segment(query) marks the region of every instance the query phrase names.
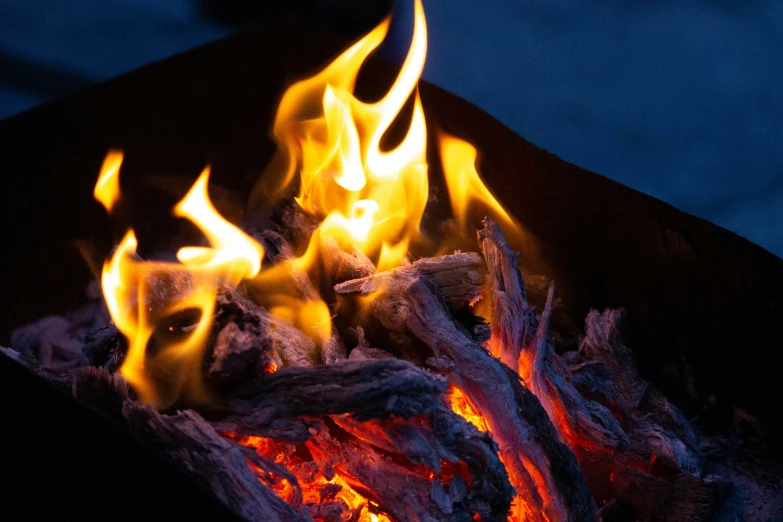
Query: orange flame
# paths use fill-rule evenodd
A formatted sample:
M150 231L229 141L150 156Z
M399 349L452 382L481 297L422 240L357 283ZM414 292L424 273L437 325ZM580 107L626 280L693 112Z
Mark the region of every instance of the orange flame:
M217 291L224 286L236 286L242 279L254 277L261 269L262 247L218 214L209 199L207 191L209 170L205 169L188 193L174 209L174 214L191 220L206 236L210 247L184 247L176 253L180 263L142 260L136 255L137 241L133 230L129 229L111 257L104 265L102 277L103 292L111 316L118 329L128 339L128 351L120 371L143 401L162 407L170 405L183 393L189 400L201 401L206 399L201 373L203 352L211 329ZM98 199L109 210L116 198ZM113 169L114 185L121 160L121 154ZM188 322L185 328L175 328L177 318ZM106 186L104 168L99 179L99 185ZM118 158L111 153L103 165L108 164L110 157Z
M476 166L477 152L475 147L464 140L441 131L437 133L441 159L453 213L456 221L462 231L468 228L468 214L471 207L478 206L482 212L490 212L508 228L516 230L518 226L482 181Z
M360 67L386 36L390 22L388 18L316 75L294 84L283 95L272 130L286 165L279 190L288 186L299 172L300 188L297 202L307 212L324 217L322 232L344 243L353 244L370 256L378 256L383 250L383 265L392 267L405 257L409 241L417 236L428 194L426 151L426 125L420 98L416 91L411 122L405 137L392 151L381 150L381 139L416 88L426 58L427 34L424 13L420 0L416 0L414 32L409 52L397 78L385 96L377 102L365 103L355 98L353 91Z
M104 159L100 172L98 180L95 186L93 196L107 209L108 213L112 211L118 200L120 195L119 176L119 172L124 156L121 151L110 151Z
M449 401L451 409L457 414L475 426L480 431L489 431L488 423L474 408L469 401L460 388L452 385L449 389L447 397Z

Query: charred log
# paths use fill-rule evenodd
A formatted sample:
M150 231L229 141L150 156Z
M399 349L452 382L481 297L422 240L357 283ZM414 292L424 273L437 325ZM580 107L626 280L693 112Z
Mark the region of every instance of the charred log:
M291 521L312 521L310 517L281 499L268 487L262 483L248 465L248 460L260 469L285 474L285 471L218 434L212 426L197 413L191 410L180 411L172 415L166 415L156 411L153 407L128 399L127 384L118 374L111 374L101 368L83 368L78 371L74 387L74 393L76 397L105 413L120 419L129 430L170 457L194 476L235 513L246 519L286 522Z
M439 366L449 380L463 390L475 408L488 422L521 503L517 508L520 520L533 520L545 513L550 520L592 520L595 516L592 499L573 455L560 441L552 425L537 399L522 386L517 375L491 356L468 335L452 318L444 300L433 283L413 269L406 267L360 280L347 282L335 287L338 293L354 292L373 293L372 313L390 330L411 335L425 343L439 361Z
M258 435L295 441L305 441L309 436L307 417L348 413L360 420L393 416L405 418L432 413L440 402L440 396L446 389L446 383L436 375L417 368L409 363L395 359L373 361L348 361L309 368L286 368L265 376L235 391L209 416L219 429L242 435Z
M479 231L479 243L487 263L493 312L491 324L492 336L489 343L494 353L511 368L517 369L528 387L539 399L557 428L572 447L577 445L610 450L627 447L629 442L619 423L605 406L582 397L570 381L567 366L555 352L550 339L549 326L552 314L554 297L554 283L550 284L543 314L540 319L527 301L524 289L524 281L518 266L517 253L511 250L500 227L489 218L484 218L483 229Z

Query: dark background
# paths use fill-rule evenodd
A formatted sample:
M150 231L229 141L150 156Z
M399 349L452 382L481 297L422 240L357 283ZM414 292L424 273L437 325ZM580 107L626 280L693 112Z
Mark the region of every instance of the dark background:
M534 143L575 164L600 173L729 229L783 256L783 9L779 0L591 0L424 0L429 30L429 52L424 78L473 102ZM375 23L392 2L388 0L74 0L66 3L42 0L3 0L0 4L0 119L39 104L255 24L285 11L304 13L311 19L345 35ZM400 0L397 12L400 24L384 54L399 61L407 46L406 20L410 17L412 0Z

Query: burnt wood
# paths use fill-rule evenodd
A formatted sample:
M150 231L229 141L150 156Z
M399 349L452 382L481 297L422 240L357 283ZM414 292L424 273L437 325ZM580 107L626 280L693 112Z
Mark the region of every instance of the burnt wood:
M374 295L371 304L372 312L388 330L410 335L422 342L434 353L434 363L447 379L462 390L480 415L485 418L498 445L512 484L517 491L517 504L513 512L519 520L532 522L545 516L549 521L570 522L595 520L592 498L573 453L563 444L537 398L520 383L519 375L479 346L451 316L444 299L433 282L411 265L337 285L334 289L339 293L357 292Z

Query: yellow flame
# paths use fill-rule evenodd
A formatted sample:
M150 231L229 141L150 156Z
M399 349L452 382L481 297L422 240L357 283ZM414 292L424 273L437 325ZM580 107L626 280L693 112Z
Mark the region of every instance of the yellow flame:
M103 267L102 288L112 320L128 342L128 350L120 371L142 400L165 408L183 395L190 401L202 401L207 398L202 381L202 367L204 351L212 325L217 293L222 286L235 286L243 279L255 276L261 268L262 247L218 214L210 200L207 191L209 172L207 168L175 209L175 215L189 219L200 229L210 243L210 247L184 247L176 253L181 263L141 260L136 253L138 243L133 230L129 229L112 256ZM154 344L154 352L150 353L150 346Z
M104 206L108 212L112 211L120 195L119 176L119 172L124 156L122 152L113 150L108 152L103 162L99 175L99 177L94 189L93 197Z
M227 221L216 211L209 198L207 189L210 170L206 167L188 193L174 208L174 215L191 220L203 233L210 243L211 248L195 247L183 247L177 253L177 258L185 265L215 269L224 272L232 278L224 283L236 286L242 278L252 278L260 272L263 253L262 247L234 225Z
M450 199L453 213L460 229L466 229L468 225L468 213L472 205L480 205L483 212L490 211L508 226L517 227L512 218L489 190L481 179L476 166L477 151L473 145L459 138L440 131L438 135L438 141L441 159Z
M451 386L447 395L452 411L459 415L472 424L480 431L489 431L487 422L474 408L469 401L460 388L455 386Z
M364 103L353 95L356 78L364 61L386 36L389 25L388 18L317 74L291 86L283 96L276 116L273 133L286 164L282 178L282 187L288 186L299 172L300 186L297 201L305 211L325 218L322 228L324 234L353 244L370 256L379 255L384 244L397 245L397 252L417 235L428 194L426 151L426 122L416 87L424 65L427 45L427 34L424 13L420 0L416 0L414 32L409 52L396 80L383 98L375 103ZM381 150L382 138L414 91L413 113L406 135L392 151ZM387 246L386 266L392 262Z

